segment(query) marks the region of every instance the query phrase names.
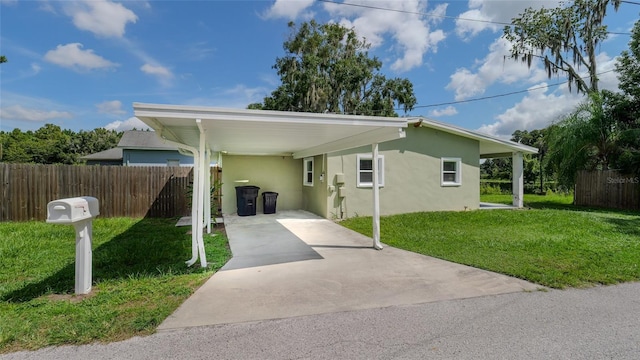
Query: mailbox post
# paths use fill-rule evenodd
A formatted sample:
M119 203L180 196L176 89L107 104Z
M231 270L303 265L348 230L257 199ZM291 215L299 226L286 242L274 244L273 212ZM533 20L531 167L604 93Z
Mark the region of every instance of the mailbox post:
M47 212L47 223L69 224L74 226L76 233L75 279L75 294L86 294L91 291L92 277L92 221L99 213L99 207L97 198L85 196L55 200L48 203Z

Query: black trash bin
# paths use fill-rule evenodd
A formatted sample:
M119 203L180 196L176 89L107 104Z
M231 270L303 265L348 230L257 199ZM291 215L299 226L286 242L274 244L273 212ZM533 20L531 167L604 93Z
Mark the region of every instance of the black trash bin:
M276 213L276 204L278 193L276 192L264 192L262 193L263 199L263 213L266 214L272 214Z
M237 208L237 214L240 216L247 216L256 215L256 201L260 187L248 185L250 186L236 186Z

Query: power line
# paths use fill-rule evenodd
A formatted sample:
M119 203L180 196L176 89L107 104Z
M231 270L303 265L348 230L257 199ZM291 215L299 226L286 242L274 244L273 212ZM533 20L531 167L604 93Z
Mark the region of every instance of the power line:
M348 3L346 2L340 2L333 0L317 0L320 2L329 3L339 5L355 7L368 9L385 11L424 16L426 17L437 18L475 22L508 26L512 26L511 23L489 20L485 20L466 18L444 15L437 15L430 13L421 12L397 9L386 8L369 5ZM630 35L630 33L622 32L609 32L608 30L607 34L622 35ZM640 3L638 3L626 0L620 1L622 2L631 4L640 5Z
M523 90L514 91L506 93L499 94L481 97L463 100L448 102L434 104L413 106L414 109L418 108L439 107L437 106L451 105L472 102L502 97L528 92L534 90L544 89L561 85L568 83L568 79L567 81L550 84L547 85L530 88ZM615 71L613 70L609 70L596 74L600 75ZM398 108L397 110L402 110L402 108ZM588 78L586 76L581 78Z
M317 0L320 2L330 3L335 4L362 8L394 12L417 15L425 16L426 17L439 18L455 20L460 20L476 22L485 23L504 25L511 25L510 23L487 20L465 18L461 18L453 16L441 15L437 15L423 12L419 12L397 9L386 8L368 5L334 1L332 0Z

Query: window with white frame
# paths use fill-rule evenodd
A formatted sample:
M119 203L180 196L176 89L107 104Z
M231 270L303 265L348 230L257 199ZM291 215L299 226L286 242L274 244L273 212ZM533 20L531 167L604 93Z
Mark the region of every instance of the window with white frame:
M441 158L441 186L461 186L461 158Z
M357 154L357 187L373 187L373 169L372 154ZM378 173L379 185L380 187L384 186L384 155L378 155Z
M303 161L303 185L306 186L313 186L314 168L314 162L312 157L308 157L310 158L305 158Z

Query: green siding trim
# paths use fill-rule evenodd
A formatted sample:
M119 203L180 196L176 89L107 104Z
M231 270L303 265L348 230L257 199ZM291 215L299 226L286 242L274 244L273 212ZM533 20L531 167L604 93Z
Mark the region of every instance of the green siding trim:
M379 144L380 154L385 156L384 167L385 186L380 189L380 214L385 215L423 211L462 210L477 209L479 205L479 141L432 129L408 127L406 138ZM336 192L328 193L328 214L340 214L342 218L372 214L372 195L371 188L360 188L356 187L357 175L357 153L372 153L369 146L330 154L327 160L327 175L330 181L335 179L335 174L342 172L345 176L346 197L340 198ZM462 185L443 187L440 182L441 157L462 158Z
M223 155L222 188L222 210L223 214L237 213L236 194L235 186L252 185L260 187L260 191L257 201L257 213L263 213L262 192L273 191L278 193L276 210L297 210L302 209L302 161L288 156L245 156ZM238 180L250 180L245 183L235 182Z

